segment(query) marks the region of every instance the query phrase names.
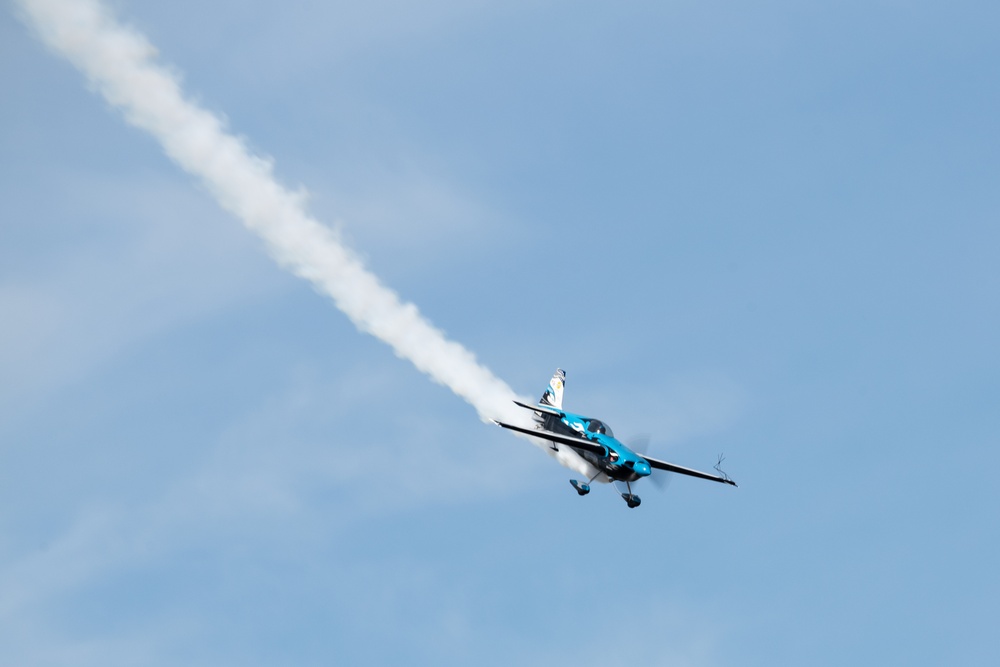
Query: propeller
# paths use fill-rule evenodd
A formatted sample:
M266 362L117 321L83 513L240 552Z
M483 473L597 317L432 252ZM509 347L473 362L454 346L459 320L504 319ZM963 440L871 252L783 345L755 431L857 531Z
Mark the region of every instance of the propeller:
M668 471L656 470L649 476L650 482L656 487L658 491L663 492L668 488L674 476L674 473Z
M663 470L655 470L647 477L657 490L661 492L665 491L669 485L674 474ZM650 434L640 434L631 438L628 444L631 449L637 453L653 455L649 450L650 438Z

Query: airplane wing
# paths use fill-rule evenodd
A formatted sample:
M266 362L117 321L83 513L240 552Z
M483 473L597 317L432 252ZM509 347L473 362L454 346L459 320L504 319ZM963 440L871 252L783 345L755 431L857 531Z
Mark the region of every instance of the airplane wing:
M537 405L529 405L516 400L513 400L514 403L519 406L536 412L553 415L561 418L565 416L565 413L559 410L549 406L539 404Z
M735 482L725 477L713 475L673 464L655 459L643 454L640 454L649 464L652 468L686 475L732 485L737 486Z
M591 441L581 438L559 434L544 430L539 430L512 425L493 420L499 426L535 437L549 440L553 442L566 445L575 449L594 453L600 456L604 456L607 452L605 447Z

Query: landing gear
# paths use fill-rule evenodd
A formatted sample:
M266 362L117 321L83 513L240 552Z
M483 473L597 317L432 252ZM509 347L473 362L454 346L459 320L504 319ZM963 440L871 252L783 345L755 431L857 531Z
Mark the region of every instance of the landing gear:
M629 508L633 508L637 507L641 504L641 500L638 496L631 492L631 487L629 482L626 482L628 493L621 494L623 499L625 500Z
M580 482L576 480L570 480L571 485L576 489L577 493L581 496L587 495L590 491L590 484L601 474L598 472L586 482Z

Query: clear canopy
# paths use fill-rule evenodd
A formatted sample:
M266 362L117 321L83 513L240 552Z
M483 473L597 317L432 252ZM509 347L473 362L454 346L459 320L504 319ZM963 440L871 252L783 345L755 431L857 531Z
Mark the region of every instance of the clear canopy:
M605 424L598 420L594 419L589 421L587 428L588 432L603 434L614 437L612 430Z

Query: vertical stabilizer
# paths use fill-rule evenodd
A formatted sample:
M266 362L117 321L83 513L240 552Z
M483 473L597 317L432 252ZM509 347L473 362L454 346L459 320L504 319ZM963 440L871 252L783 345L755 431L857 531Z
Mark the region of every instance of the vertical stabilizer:
M539 404L551 406L558 409L562 409L563 393L566 375L562 369L557 369L544 393L539 401Z

